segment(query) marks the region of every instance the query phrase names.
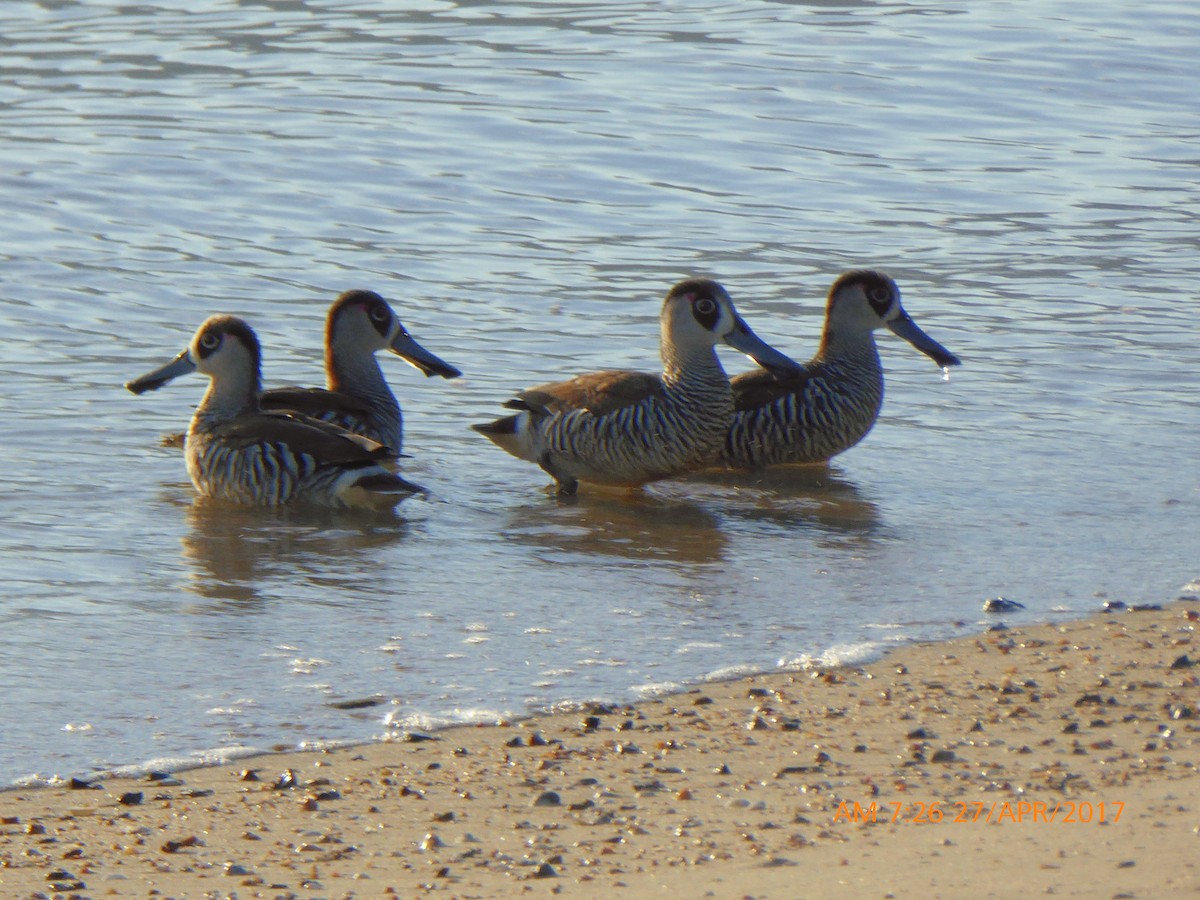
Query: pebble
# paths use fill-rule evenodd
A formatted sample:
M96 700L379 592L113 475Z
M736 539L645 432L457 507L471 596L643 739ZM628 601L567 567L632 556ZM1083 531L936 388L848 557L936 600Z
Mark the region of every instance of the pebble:
M419 845L422 850L428 850L440 848L446 845L435 833L427 833Z
M982 608L984 612L995 613L1013 612L1025 608L1025 604L1002 597L997 597L985 601Z

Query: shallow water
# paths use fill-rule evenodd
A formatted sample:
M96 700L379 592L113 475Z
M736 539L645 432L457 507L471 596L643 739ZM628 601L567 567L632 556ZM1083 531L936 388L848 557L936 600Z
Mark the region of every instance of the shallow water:
M1162 602L1200 573L1200 404L1194 286L1200 282L1194 56L1200 18L1184 0L1135 9L1119 3L693 3L527 4L208 3L190 12L149 4L12 3L0 7L0 178L7 214L0 218L0 424L0 683L7 699L0 737L0 783L233 749L370 738L398 728L493 718L570 700L620 698L718 674L869 654L884 645L978 628L983 600L1000 594L1025 603L1024 622L1093 610L1105 599ZM816 348L825 290L839 271L868 264L896 276L915 321L965 361L949 380L900 340L881 336L889 393L876 430L828 469L665 481L634 500L592 492L565 506L545 493L546 477L467 430L519 387L599 367L655 367L659 299L676 279L698 273L722 279L759 335L800 359ZM407 475L434 493L386 518L250 511L195 502L179 454L156 443L182 426L204 385L196 378L136 399L120 385L174 355L210 312L243 314L264 339L267 384L318 383L322 319L333 295L351 286L390 296L417 340L468 373L456 382L427 381L392 358L383 362L406 411ZM749 364L723 351L731 372Z

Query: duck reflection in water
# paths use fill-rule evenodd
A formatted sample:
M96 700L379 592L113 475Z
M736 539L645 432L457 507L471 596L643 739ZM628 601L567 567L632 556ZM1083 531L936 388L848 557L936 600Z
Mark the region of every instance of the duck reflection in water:
M541 548L558 554L613 557L632 562L666 562L696 564L719 562L724 558L729 541L719 517L702 505L688 498L664 498L644 489L627 493L598 490L584 497L573 498L569 503L527 505L510 510L510 522L500 531L505 540ZM552 561L558 564L570 561L556 555Z
M751 472L713 469L691 474L678 480L678 488L694 491L702 485L720 492L722 513L728 517L745 522L779 526L789 529L813 529L842 541L846 539L871 539L883 529L880 509L838 467L826 464L785 466Z
M377 551L403 540L409 530L406 521L391 510L364 515L363 511L344 511L315 507L252 508L214 498L196 497L186 513L189 530L181 539L183 557L192 570L185 589L207 598L241 604L265 599L261 589L272 578L302 579L314 585L357 581L385 563Z

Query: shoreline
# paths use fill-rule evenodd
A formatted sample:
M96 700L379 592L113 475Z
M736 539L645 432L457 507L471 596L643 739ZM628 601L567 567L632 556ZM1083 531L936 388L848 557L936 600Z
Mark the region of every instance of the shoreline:
M179 771L165 779L114 777L79 790L60 785L9 788L0 793L0 883L8 896L103 895L326 897L437 894L452 897L662 895L763 898L956 895L967 890L1090 896L1171 896L1200 890L1200 603L1180 601L1155 609L1115 612L891 648L870 664L749 676L697 685L629 705L594 705L491 725L456 725L411 739L254 756Z

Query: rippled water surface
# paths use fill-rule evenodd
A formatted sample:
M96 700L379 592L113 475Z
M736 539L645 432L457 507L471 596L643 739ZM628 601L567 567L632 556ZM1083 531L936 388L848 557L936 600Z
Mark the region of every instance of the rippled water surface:
M399 728L512 714L566 700L631 698L646 689L817 657L849 658L886 644L976 628L983 600L1001 594L1026 604L1026 621L1096 609L1103 598L1161 602L1200 574L1199 124L1194 67L1200 17L1186 0L1153 4L1041 2L450 3L260 2L132 5L62 2L0 4L0 378L0 688L0 783L239 747L371 738ZM881 336L889 394L876 430L828 469L665 481L633 499L593 493L565 506L546 493L547 477L469 431L516 388L600 367L655 368L660 297L681 276L719 277L760 335L800 359L816 349L825 292L838 271L867 264L892 272L916 321L965 361L949 381L903 341ZM371 287L392 299L417 340L468 373L456 382L427 381L392 357L383 362L406 412L407 475L433 491L390 518L245 511L195 501L180 456L157 441L184 424L204 385L195 377L138 399L120 385L173 356L210 312L243 314L264 340L267 384L319 383L322 324L330 299L347 287ZM731 371L749 364L722 350Z

